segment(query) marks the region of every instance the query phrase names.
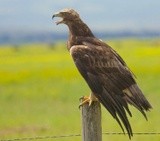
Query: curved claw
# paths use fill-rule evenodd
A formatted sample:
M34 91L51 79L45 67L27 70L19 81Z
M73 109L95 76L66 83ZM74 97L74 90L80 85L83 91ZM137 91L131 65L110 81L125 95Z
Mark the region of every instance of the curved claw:
M89 103L89 107L91 105L92 101L92 99L88 96L84 96L80 98L81 104L80 102L79 108L80 110L81 106L82 106L87 103Z
M83 96L79 98L79 101L82 101L85 96Z
M84 96L79 99L81 102L79 106L79 110L81 107L81 106L85 105L83 104L89 103L89 107L91 105L93 101L98 101L98 99L93 95L95 94L91 93L90 96Z

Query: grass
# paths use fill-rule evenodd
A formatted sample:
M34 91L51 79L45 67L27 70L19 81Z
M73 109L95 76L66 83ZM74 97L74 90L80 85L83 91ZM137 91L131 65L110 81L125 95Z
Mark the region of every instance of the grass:
M79 98L83 95L89 95L89 89L77 71L69 54L65 48L64 43L58 43L53 46L45 44L32 44L22 45L19 47L15 47L10 45L0 46L0 104L1 102L0 111L0 140L3 139L40 136L73 134L81 133L81 126L80 111L78 110ZM137 77L137 81L148 99L152 104L154 109L147 114L150 121L146 122L139 112L132 107L130 107L133 113L133 118L129 118L134 132L160 132L159 121L159 95L160 91L159 87L160 81L160 43L158 39L146 40L128 39L126 40L110 40L108 42L124 59ZM103 132L121 132L121 130L116 123L104 108L102 108L103 116L102 121ZM160 137L151 135L152 136L136 136L132 139L133 141L142 140L149 141L151 140L158 141ZM127 141L128 137L123 135L111 136L103 135L104 140L112 140L121 141L119 140ZM57 139L60 140L73 141L75 140L80 141L82 137L72 137L74 138Z

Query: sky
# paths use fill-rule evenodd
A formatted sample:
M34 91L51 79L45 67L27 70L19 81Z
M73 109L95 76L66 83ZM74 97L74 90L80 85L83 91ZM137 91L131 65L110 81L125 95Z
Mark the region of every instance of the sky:
M66 27L64 26L57 27L53 20L51 18L54 13L64 8L72 8L76 10L80 15L84 22L88 24L91 29L95 31L114 31L129 30L133 31L146 30L156 30L154 31L160 30L160 0L118 0L0 0L0 32L10 31L11 32L17 31L22 32L26 32L35 31L39 32L43 31L56 32L61 32L66 31Z

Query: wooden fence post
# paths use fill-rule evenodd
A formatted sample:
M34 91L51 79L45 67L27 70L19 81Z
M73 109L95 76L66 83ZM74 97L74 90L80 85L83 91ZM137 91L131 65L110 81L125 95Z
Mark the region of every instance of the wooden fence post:
M101 118L101 110L100 103L98 102L93 102L89 107L89 104L84 104L82 107L82 141L102 141L102 135Z

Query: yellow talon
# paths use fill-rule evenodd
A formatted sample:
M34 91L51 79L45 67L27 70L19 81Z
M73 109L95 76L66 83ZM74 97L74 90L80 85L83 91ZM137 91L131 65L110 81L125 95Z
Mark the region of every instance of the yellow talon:
M81 104L80 102L79 108L84 105L84 104L89 103L89 105L90 107L93 101L97 101L97 98L93 95L95 94L91 93L90 96L84 96L80 98Z

